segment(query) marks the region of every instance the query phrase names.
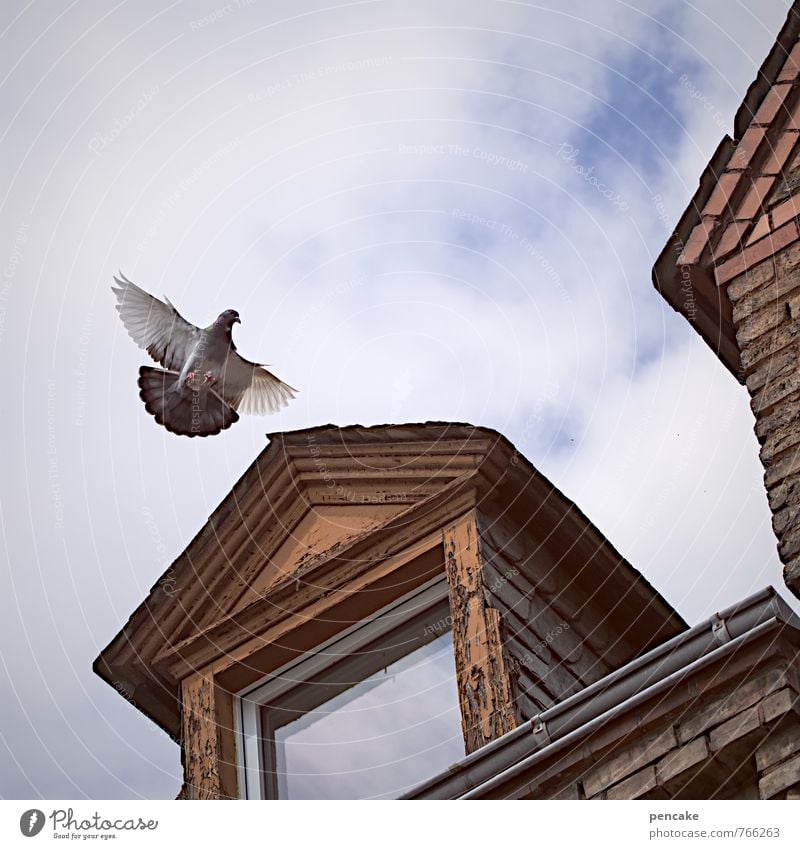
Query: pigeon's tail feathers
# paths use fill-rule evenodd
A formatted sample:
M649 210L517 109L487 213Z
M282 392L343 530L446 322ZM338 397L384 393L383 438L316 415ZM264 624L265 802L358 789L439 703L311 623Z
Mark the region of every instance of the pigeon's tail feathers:
M141 366L139 372L140 395L148 412L170 432L191 437L214 435L227 428L239 419L238 413L211 389L195 390L181 385L179 373L146 366Z

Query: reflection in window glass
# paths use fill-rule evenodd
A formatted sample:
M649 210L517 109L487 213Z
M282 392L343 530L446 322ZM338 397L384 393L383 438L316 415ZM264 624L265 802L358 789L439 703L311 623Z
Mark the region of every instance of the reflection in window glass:
M394 798L465 756L455 680L455 669L451 636L448 632L356 683L299 717L274 729L275 762L279 798L312 799Z

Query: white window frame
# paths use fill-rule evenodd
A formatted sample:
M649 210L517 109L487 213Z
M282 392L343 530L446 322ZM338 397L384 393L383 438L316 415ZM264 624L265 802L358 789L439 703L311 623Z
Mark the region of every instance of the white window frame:
M296 686L298 680L309 680L341 660L342 656L359 651L391 631L401 624L406 615L415 616L447 599L449 594L446 576L442 574L405 595L319 645L311 652L284 665L234 696L234 729L236 737L236 756L240 799L264 799L260 723L261 703L272 701ZM320 653L335 646L336 652L329 655Z

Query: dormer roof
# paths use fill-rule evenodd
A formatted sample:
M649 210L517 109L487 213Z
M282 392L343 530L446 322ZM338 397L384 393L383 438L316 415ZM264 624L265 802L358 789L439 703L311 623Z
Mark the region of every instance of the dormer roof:
M564 594L592 600L579 605L589 631L611 635L615 661L630 658L681 631L686 626L678 614L618 552L580 510L495 431L466 424L436 423L339 427L332 425L270 435L269 443L178 558L171 564L120 632L95 660L95 671L171 734L179 733L179 682L196 670L212 664L248 666L243 661L301 622L313 603L319 611L349 601L348 615L356 622L373 589L402 595L444 565L422 556L446 525L474 508L487 516L512 516L515 523L537 529L551 566L548 578L563 581ZM416 570L393 572L394 584L386 582L382 564L407 560L418 551Z

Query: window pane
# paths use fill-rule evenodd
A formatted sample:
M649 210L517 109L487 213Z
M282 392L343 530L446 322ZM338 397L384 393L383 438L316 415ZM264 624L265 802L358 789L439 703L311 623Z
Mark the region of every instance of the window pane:
M455 671L451 636L448 632L351 686L307 713L275 730L274 739L280 798L317 799L393 798L465 756L455 680Z

